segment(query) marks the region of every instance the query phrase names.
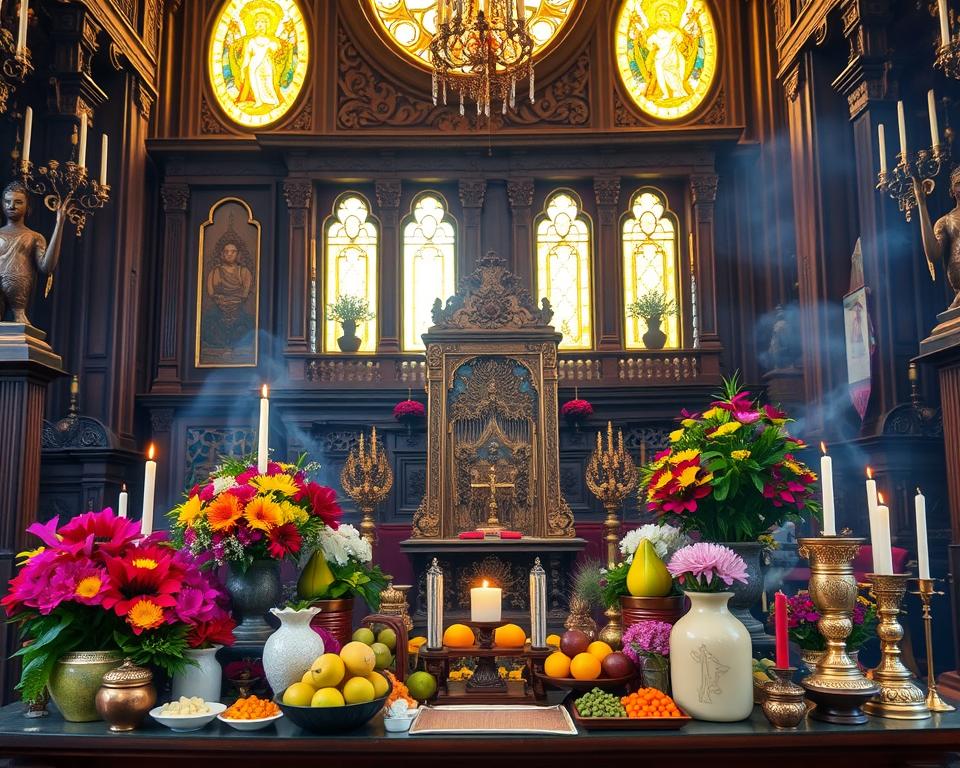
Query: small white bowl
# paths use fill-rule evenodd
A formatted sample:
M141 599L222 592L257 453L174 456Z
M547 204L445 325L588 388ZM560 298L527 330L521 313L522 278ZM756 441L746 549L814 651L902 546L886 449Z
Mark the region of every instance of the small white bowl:
M241 731L255 731L265 728L275 721L283 717L283 713L281 712L275 715L264 718L245 720L239 719L227 718L220 714L217 715L217 719L235 729Z
M394 733L400 733L408 731L413 721L418 714L419 708L408 710L405 714L397 716L390 715L385 710L383 722L386 731Z
M155 707L149 713L154 720L176 732L190 732L202 729L222 713L226 708L225 704L217 702L205 702L210 711L204 714L176 715L164 715L160 714L162 706Z

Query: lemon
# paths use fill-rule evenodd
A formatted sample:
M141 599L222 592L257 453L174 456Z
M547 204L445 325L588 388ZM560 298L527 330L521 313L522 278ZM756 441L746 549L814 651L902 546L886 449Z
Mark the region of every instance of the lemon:
M374 684L364 677L355 677L348 680L343 687L343 698L347 704L354 704L363 703L371 701L375 698L375 689Z
M303 682L296 682L291 685L284 691L282 699L284 704L292 706L310 706L313 697L316 691L313 686Z
M310 703L311 707L336 707L343 706L345 702L344 698L340 691L335 688L330 687L326 687L320 689L314 694Z

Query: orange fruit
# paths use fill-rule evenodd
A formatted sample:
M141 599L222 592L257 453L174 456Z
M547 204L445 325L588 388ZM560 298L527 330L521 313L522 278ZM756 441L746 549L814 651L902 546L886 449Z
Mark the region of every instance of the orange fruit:
M495 630L495 645L499 647L510 648L519 648L524 646L526 641L526 635L523 629L519 626L515 624L506 624L499 627Z
M605 642L597 640L590 643L588 647L587 652L595 656L598 660L602 662L604 658L613 652L613 649Z
M475 645L475 637L471 628L463 624L453 624L446 628L443 637L443 644L452 648L465 648Z
M601 664L597 657L590 653L579 653L570 663L570 673L573 678L580 680L595 680L600 676L601 670Z
M546 645L549 647L559 648L560 642L560 636L556 634L551 634L546 637Z
M544 672L548 677L561 678L565 678L569 676L571 665L571 659L559 651L551 653L545 660L544 665Z

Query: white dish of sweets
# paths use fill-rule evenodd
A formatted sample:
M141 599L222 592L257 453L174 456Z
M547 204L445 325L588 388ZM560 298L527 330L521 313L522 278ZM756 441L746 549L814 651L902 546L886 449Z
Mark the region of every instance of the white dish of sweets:
M173 701L154 708L149 713L153 719L175 732L188 732L200 730L211 722L226 709L226 705L218 702L206 702L198 698L181 697L179 701Z

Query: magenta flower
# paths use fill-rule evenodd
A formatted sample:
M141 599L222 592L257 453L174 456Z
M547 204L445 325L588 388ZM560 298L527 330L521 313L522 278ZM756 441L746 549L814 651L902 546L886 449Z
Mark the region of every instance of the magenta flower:
M743 424L753 424L760 420L760 413L752 410L746 411L736 411L732 414L736 420Z
M743 559L729 548L710 543L700 542L680 549L673 556L667 566L668 570L684 588L691 591L716 592L722 591L736 582L748 583L747 567Z
M393 410L394 418L398 420L423 418L426 414L426 409L424 405L418 401L408 400L404 400L396 404Z
M672 627L669 623L658 621L642 621L629 627L623 634L622 641L623 653L635 663L639 665L643 656L656 655L665 657L669 655L669 641Z

